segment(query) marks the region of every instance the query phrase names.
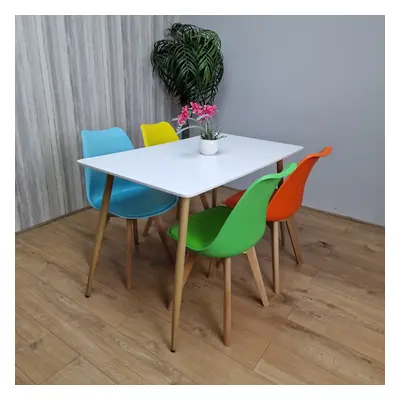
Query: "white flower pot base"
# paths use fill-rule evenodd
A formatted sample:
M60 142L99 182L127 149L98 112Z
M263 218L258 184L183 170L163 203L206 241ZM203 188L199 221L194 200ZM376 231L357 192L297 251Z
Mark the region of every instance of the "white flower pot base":
M200 138L199 150L202 155L214 155L218 152L219 146L219 140L205 140Z

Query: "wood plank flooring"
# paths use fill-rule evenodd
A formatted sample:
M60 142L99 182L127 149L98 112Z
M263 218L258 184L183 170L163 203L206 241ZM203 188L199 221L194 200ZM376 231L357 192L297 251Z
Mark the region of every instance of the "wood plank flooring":
M177 353L171 353L169 349L171 314L167 309L169 283L173 276L173 267L166 258L164 250L154 226L147 237L141 237L146 220L139 221L140 243L134 250L133 288L130 292L124 286L125 240L125 222L114 217L107 228L99 265L95 275L92 298L85 298L84 292L97 223L98 211L90 209L20 234L16 236L16 353L15 384L342 384L385 384L385 322L384 318L385 298L384 229L303 208L297 216L298 235L305 264L298 269L288 240L280 252L282 293L276 297L271 289L272 273L269 230L256 247L271 307L262 307L246 256L234 257L232 264L232 345L229 349L222 344L223 286L222 272L218 270L214 277L207 279L208 263L204 258L197 261L184 290ZM218 194L220 201L232 193L232 189L221 188ZM191 206L193 212L202 209L200 199L194 199ZM175 214L174 210L164 216L167 225L173 222Z

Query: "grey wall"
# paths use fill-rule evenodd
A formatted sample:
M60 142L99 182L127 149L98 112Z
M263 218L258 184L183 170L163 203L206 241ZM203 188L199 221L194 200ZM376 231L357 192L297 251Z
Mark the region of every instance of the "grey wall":
M165 96L163 87L152 76L149 56L154 41L164 37L164 30L177 18L173 16L16 16L16 231L20 230L79 209L87 205L84 194L82 170L76 162L81 156L80 131L84 129L103 129L115 126L123 128L130 136L136 146L141 145L140 123L171 119L171 100Z
M333 153L327 158L319 161L310 177L305 194L304 205L378 224L384 225L384 16L185 16L182 21L217 31L221 36L225 61L225 74L216 103L220 107L219 122L224 131L241 135L302 145L306 149L292 160L297 160L309 153L317 151L326 145L333 145ZM260 173L235 182L234 187L245 188Z

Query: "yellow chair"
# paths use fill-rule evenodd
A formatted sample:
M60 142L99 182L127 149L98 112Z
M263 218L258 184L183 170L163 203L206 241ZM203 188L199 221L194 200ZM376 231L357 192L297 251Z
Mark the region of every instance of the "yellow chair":
M142 135L144 142L145 147L163 144L171 142L178 141L179 137L174 129L168 122L163 121L158 123L152 124L142 124L141 127Z
M174 128L166 121L161 122L152 124L141 124L141 130L144 143L145 147L148 147L167 143L176 141L180 140ZM147 236L150 228L152 224L155 219L151 217L148 220L143 233L143 236ZM202 193L200 196L202 203L204 209L208 209L209 207L206 195ZM179 215L179 208L177 210L177 220ZM213 191L213 203L215 196ZM162 228L157 226L157 230Z

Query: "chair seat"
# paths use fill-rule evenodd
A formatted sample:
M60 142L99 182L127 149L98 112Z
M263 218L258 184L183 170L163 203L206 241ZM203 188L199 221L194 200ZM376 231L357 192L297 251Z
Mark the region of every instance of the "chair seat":
M135 183L126 181L116 178L113 188L110 201L109 210L109 214L128 219L146 218L161 214L173 208L177 203L178 199L176 196L163 192ZM103 193L101 190L93 195L91 206L99 210L101 206Z
M224 206L217 206L217 207L202 211L189 217L188 222L186 246L193 251L200 252L208 247L214 240L216 238L222 227L232 211L232 209ZM180 225L176 224L169 229L168 233L174 240L178 240L179 226Z

